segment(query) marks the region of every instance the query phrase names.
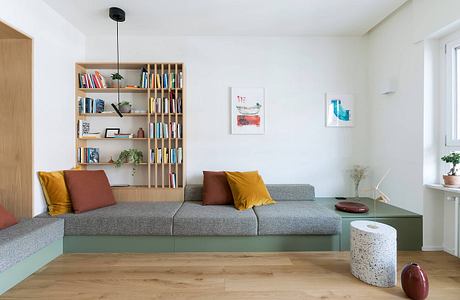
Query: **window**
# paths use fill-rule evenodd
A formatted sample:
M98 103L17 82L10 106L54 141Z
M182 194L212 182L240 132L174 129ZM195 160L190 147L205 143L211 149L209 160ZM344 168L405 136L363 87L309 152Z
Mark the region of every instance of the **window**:
M445 46L447 79L446 82L446 113L446 146L460 146L460 39L455 40L457 41L447 43Z

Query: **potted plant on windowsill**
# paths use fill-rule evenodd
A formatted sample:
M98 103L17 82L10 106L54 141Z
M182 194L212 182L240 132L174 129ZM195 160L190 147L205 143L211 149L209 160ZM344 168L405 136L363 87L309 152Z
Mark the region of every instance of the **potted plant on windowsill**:
M460 164L460 152L451 152L451 153L442 157L441 156L441 160L447 163L450 163L452 166L447 175L443 175L444 185L447 187L456 187L456 188L460 187L460 178L459 173L457 169L457 165Z
M136 172L136 168L143 160L143 152L137 149L129 149L127 150L123 150L120 154L118 158L114 163L116 167L121 167L122 164L127 163L132 163L133 165L132 172L132 176L134 176Z

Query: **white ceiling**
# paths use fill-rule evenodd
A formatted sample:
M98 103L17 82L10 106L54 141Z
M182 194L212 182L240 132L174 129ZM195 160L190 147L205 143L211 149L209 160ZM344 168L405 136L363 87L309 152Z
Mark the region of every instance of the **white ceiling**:
M114 34L115 24L108 16L108 8L112 6L118 6L126 11L126 22L120 25L120 34L157 35L247 35L270 36L339 35L363 35L404 3L407 0L43 0L86 35L95 35Z

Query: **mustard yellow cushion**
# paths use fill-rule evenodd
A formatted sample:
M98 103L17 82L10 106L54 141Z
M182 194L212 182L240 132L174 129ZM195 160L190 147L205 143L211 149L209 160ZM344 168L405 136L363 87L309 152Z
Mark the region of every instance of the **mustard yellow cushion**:
M225 172L233 196L235 209L244 210L252 208L252 207L270 204L274 204L275 202L271 197L261 177L256 170L251 172Z
M52 216L68 213L72 212L72 205L68 191L66 185L63 171L56 171L54 172L38 172L39 180L42 187L47 204L49 214Z

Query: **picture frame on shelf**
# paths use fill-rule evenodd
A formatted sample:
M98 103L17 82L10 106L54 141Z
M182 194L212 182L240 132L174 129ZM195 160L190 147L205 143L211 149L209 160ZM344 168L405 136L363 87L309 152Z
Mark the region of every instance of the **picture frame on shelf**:
M114 138L116 134L120 134L120 128L107 128L105 129L105 133L104 137L107 138Z

